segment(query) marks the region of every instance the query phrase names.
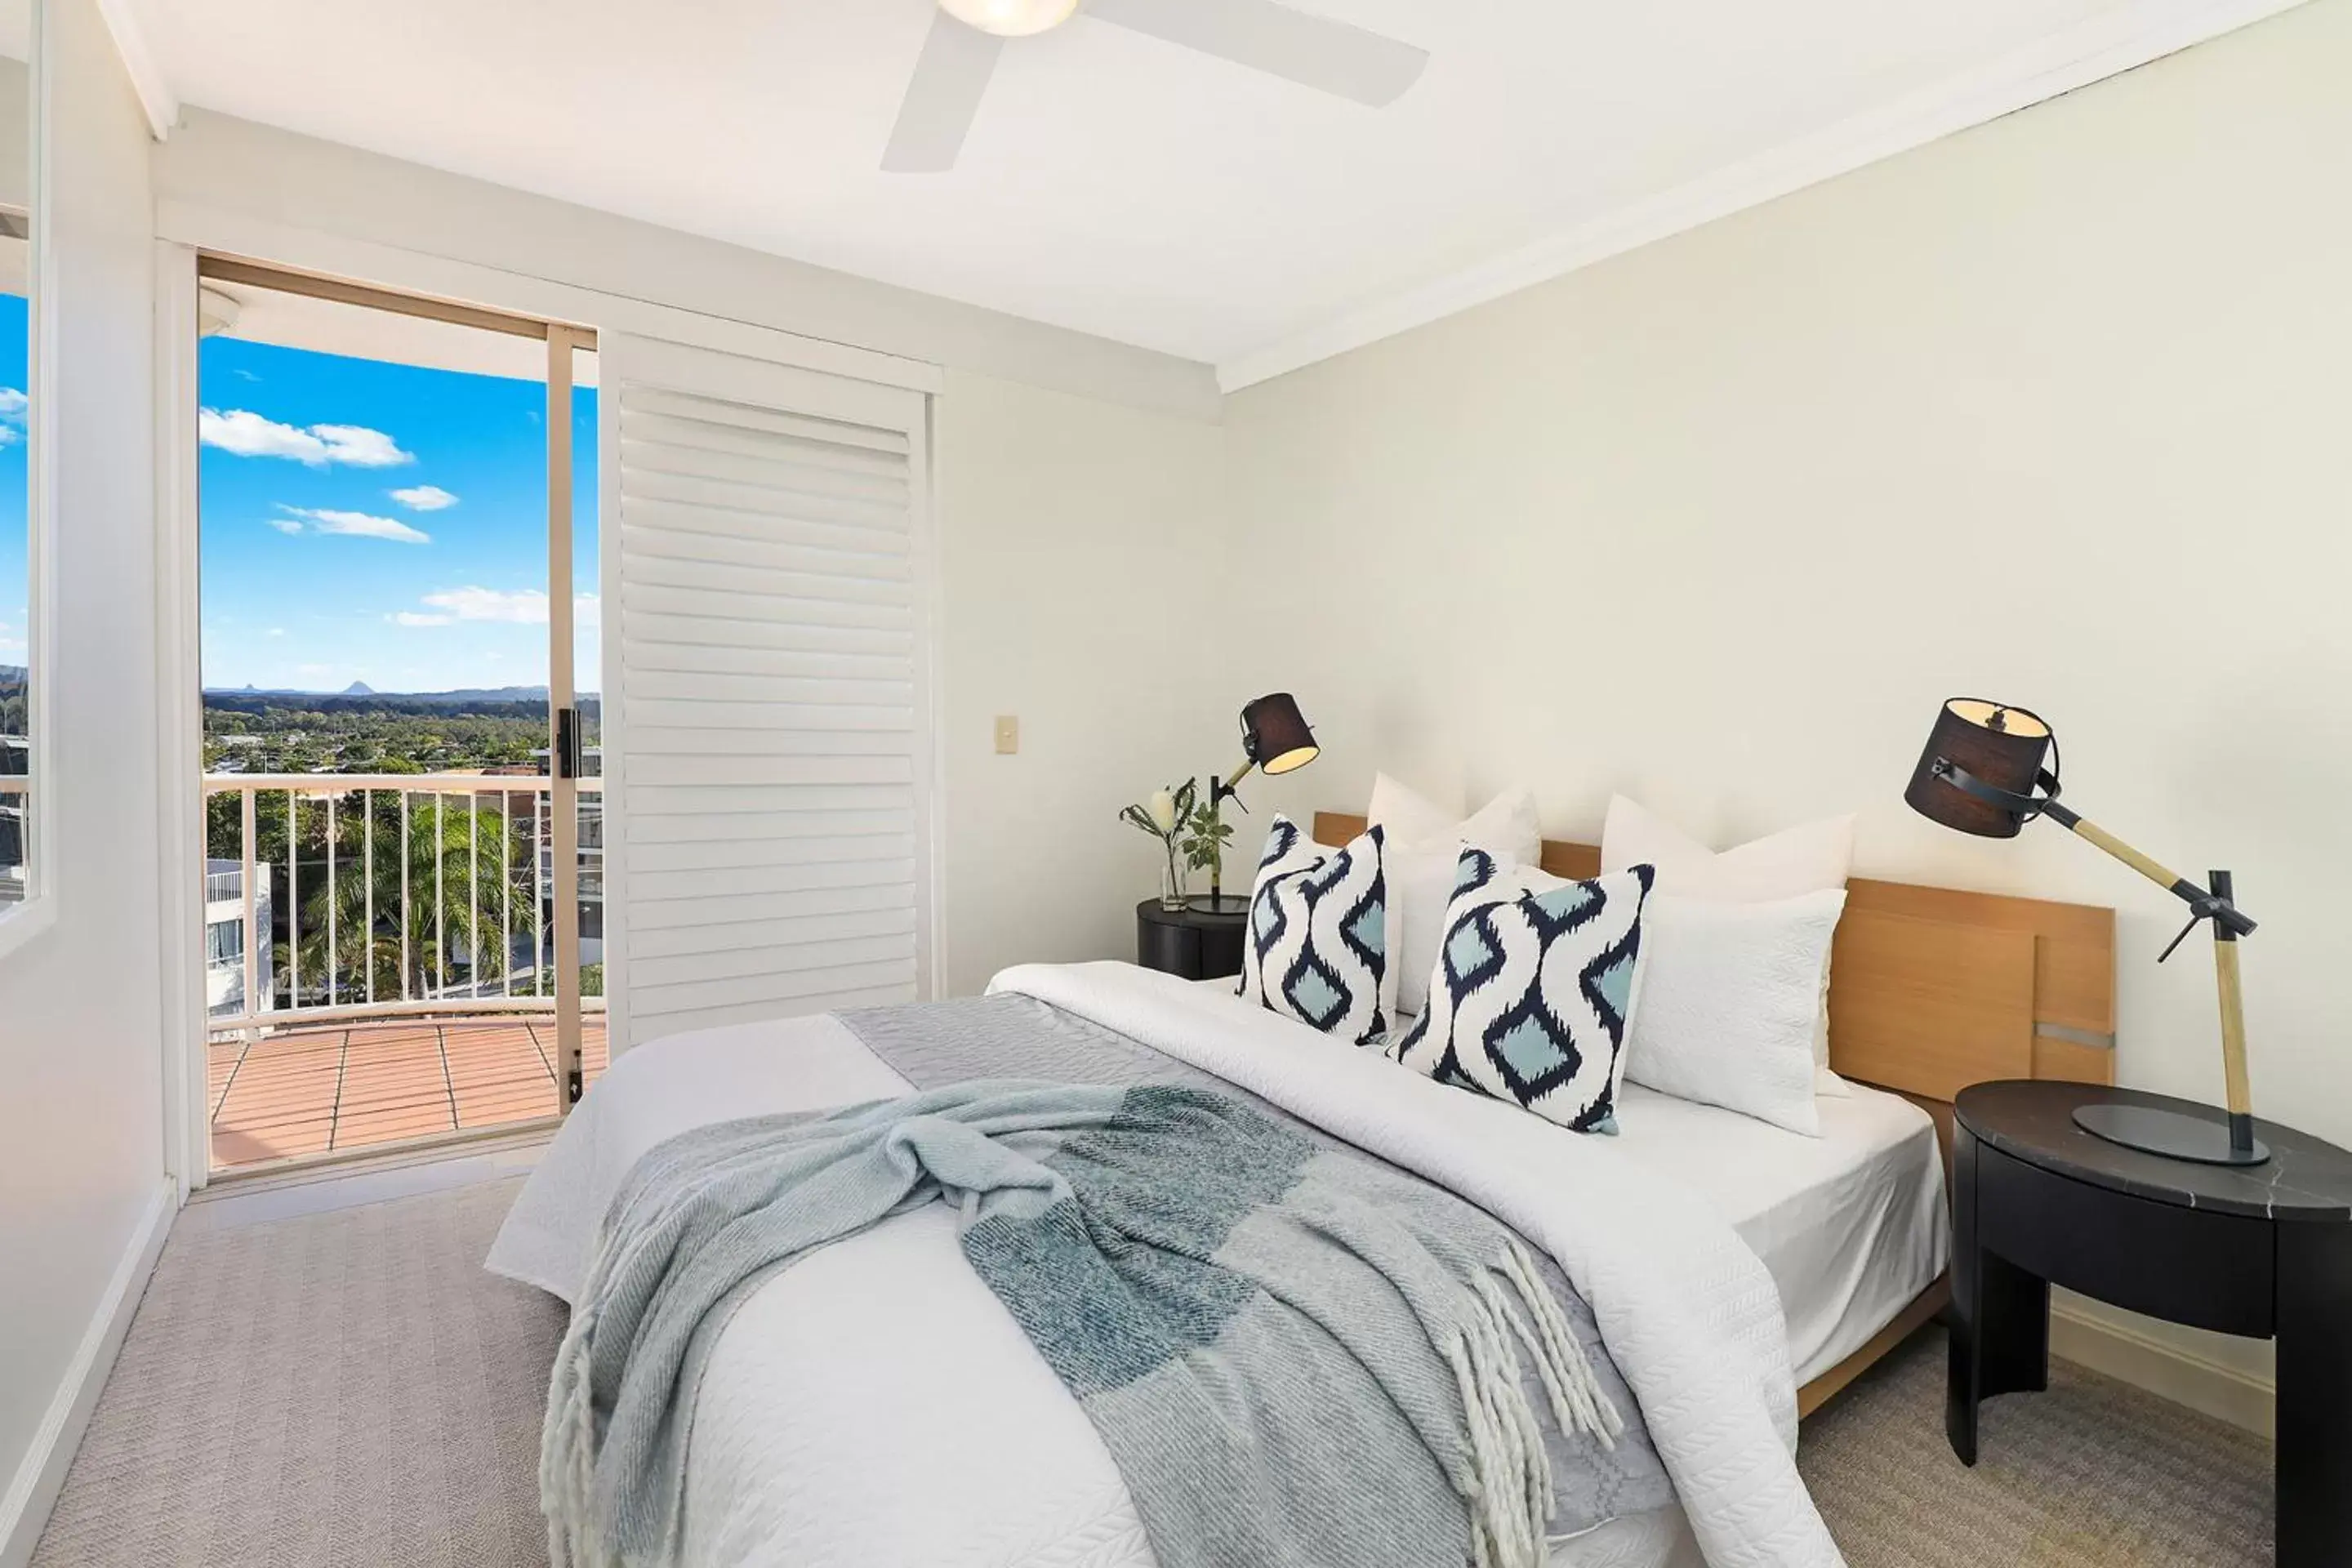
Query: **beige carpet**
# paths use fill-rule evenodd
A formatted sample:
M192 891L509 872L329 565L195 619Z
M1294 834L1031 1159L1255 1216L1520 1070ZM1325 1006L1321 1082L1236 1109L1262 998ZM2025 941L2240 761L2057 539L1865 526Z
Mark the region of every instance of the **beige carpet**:
M486 1274L479 1262L520 1183L509 1181L206 1234L183 1225L162 1258L34 1560L36 1568L501 1568L547 1564L545 1529L536 1509L539 1415L563 1317L560 1302Z
M2248 1568L2273 1562L2272 1447L2269 1441L2066 1363L2053 1360L2049 1391L1990 1400L1979 1413L1979 1464L1969 1469L1953 1457L1943 1431L1946 1336L1938 1326L1921 1331L1804 1425L1800 1469L1852 1568Z
M33 1568L473 1568L545 1567L544 1532L535 1505L540 1402L562 1321L556 1302L484 1274L478 1262L519 1184L501 1182L207 1234L184 1226L165 1251L35 1559ZM2270 1446L2259 1439L2060 1363L2050 1394L1993 1401L1983 1416L1983 1461L1971 1472L1951 1458L1942 1433L1943 1339L1924 1331L1806 1426L1801 1467L1852 1568L2241 1568L2271 1561Z

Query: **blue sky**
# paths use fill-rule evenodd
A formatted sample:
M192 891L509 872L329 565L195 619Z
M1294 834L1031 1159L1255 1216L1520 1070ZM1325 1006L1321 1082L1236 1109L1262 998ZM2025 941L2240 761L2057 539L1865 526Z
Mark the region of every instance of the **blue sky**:
M0 664L20 665L26 662L26 479L23 418L27 375L26 305L23 297L0 293Z
M387 692L544 684L548 668L543 384L386 363L215 336L200 347L203 680L207 687L340 690L356 680ZM575 392L575 570L579 688L595 690L595 393L585 387ZM6 563L0 558L0 622L8 619Z

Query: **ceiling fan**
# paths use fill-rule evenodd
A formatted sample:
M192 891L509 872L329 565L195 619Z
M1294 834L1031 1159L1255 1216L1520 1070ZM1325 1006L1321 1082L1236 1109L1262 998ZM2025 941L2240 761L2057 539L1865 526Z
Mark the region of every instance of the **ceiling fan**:
M1392 102L1416 80L1430 58L1426 51L1345 23L1309 15L1267 0L938 0L939 7L880 165L887 173L936 173L952 168L1006 39L1040 34L1070 19L1083 6L1087 16L1376 108Z

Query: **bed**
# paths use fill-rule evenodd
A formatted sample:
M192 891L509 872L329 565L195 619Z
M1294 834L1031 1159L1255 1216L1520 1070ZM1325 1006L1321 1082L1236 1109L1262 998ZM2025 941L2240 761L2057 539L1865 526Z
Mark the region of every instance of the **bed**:
M1827 1398L1940 1306L1946 1237L1939 1139L1958 1086L1990 1077L2105 1077L2112 1002L2112 917L2105 910L1857 881L1838 941L1832 998L1833 1065L1856 1086L1849 1100L1823 1101L1825 1137L1807 1140L1727 1112L1629 1089L1619 1139L1583 1139L1353 1052L1221 993L1115 964L1019 970L1000 980L1308 1116L1360 1147L1471 1197L1555 1256L1595 1305L1597 1329L1649 1415L1673 1494L1550 1543L1555 1568L1690 1568L1691 1564L1835 1563L1790 1461L1796 1415ZM684 1558L691 1563L1131 1568L1156 1561L1117 1469L1086 1416L957 1253L955 1216L933 1205L816 1253L759 1289L719 1337L697 1404L684 1505ZM837 1020L822 1016L733 1026L659 1041L625 1055L575 1113L526 1187L488 1260L492 1269L572 1300L602 1210L638 1153L682 1129L766 1111L826 1108L903 1094L910 1082ZM1640 1215L1637 1240L1559 1229L1544 1193L1572 1184ZM1547 869L1590 875L1591 850L1547 844ZM1317 837L1343 841L1350 819L1324 816ZM1556 1161L1558 1179L1502 1180Z

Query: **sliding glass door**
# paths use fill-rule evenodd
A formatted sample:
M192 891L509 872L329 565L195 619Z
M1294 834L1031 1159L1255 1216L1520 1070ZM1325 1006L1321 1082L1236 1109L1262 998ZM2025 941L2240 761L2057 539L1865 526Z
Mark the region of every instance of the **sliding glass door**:
M512 1130L560 1117L603 1063L601 757L595 736L596 663L575 661L575 646L594 647L595 406L593 335L580 330L206 258L201 262L198 412L205 779L207 1112L215 1171L262 1168ZM591 542L584 575L573 570L581 534Z

